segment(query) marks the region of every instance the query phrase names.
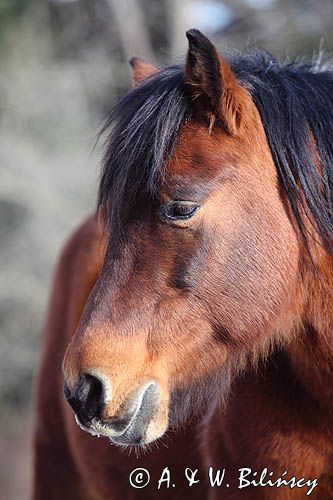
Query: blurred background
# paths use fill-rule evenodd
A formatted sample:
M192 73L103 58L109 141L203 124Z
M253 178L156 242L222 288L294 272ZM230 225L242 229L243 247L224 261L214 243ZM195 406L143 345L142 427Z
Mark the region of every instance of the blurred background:
M52 272L57 254L65 239L87 213L94 211L101 147L93 148L100 124L109 109L130 85L130 69L127 60L134 55L141 56L158 65L181 60L186 50L185 29L197 27L219 44L222 50L247 48L257 45L281 57L313 56L322 49L329 54L333 49L333 0L48 0L0 0L0 242L1 246L0 325L0 497L6 500L28 499L31 468L31 443L33 386L41 340L41 332Z

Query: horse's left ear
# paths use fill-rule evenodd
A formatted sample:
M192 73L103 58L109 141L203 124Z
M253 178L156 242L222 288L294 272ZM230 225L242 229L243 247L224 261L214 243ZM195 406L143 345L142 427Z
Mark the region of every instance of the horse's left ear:
M154 65L137 57L133 57L129 62L133 69L133 78L132 83L134 88L135 87L140 84L143 80L156 73L158 70Z
M232 135L236 135L241 126L243 109L249 98L247 91L239 85L233 72L228 64L223 60L210 40L197 30L193 29L186 32L186 35L188 39L189 45L185 68L184 82L187 87L192 98L197 111L207 117L212 128L216 118L223 122L225 129Z

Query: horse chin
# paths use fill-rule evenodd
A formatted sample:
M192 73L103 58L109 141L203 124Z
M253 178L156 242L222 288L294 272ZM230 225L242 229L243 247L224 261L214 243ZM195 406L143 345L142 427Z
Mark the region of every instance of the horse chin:
M160 391L158 386L154 381L141 388L127 406L126 411L121 416L108 418L106 416L83 421L79 416L75 416L76 421L80 428L94 436L100 437L101 436L109 438L112 443L123 446L145 446L161 437L168 428L168 401L160 399Z
M112 443L122 447L138 446L143 448L161 438L166 432L168 428L177 429L181 428L190 421L199 420L219 404L224 401L227 396L230 385L230 374L225 366L196 383L175 389L171 392L170 397L158 397L159 392L155 383L151 383L140 392L137 398L138 402L134 411L127 419L123 416L119 418L94 418L88 421L81 421L79 417L75 415L76 422L82 430L96 437L107 437Z
M95 437L105 437L109 439L111 443L124 447L133 446L145 447L146 446L163 436L166 431L168 426L168 422L158 421L152 420L143 433L134 421L123 433L116 435L113 429L109 427L109 422L96 419L94 419L87 424L83 424L75 414L75 420L78 426L84 431Z

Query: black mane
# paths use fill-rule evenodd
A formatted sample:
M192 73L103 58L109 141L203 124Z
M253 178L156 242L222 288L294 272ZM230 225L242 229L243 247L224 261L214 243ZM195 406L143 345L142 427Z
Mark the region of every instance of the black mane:
M301 214L302 208L315 226L323 244L329 252L333 252L333 71L320 66L316 60L305 62L280 63L268 54L258 51L245 55L232 55L226 57L239 82L249 90L260 114L282 186L288 198L302 235L306 236ZM104 159L97 206L101 208L106 220L121 227L137 197L144 193L153 196L158 176L163 175L165 160L174 148L181 127L191 116L191 106L183 81L183 66L171 66L161 71L124 96L112 111L103 128L104 132L110 130ZM321 173L313 159L319 154Z
M107 146L103 162L102 174L99 191L98 206L102 208L104 219L112 224L113 229L122 227L138 197L144 195L154 196L157 176L162 175L166 156L171 153L175 145L180 128L190 115L190 104L186 98L183 82L183 68L179 66L173 66L164 69L145 81L142 85L133 89L123 97L113 109L102 130L102 134L107 130L111 129L107 139Z

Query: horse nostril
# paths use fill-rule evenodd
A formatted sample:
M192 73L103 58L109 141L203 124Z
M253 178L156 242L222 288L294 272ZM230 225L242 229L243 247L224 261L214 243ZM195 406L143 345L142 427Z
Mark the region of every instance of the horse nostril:
M83 374L80 378L74 390L70 391L66 382L64 385L64 393L67 400L77 415L78 418L84 423L99 415L104 404L103 389L102 382L97 378L89 374Z

